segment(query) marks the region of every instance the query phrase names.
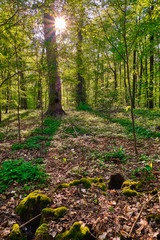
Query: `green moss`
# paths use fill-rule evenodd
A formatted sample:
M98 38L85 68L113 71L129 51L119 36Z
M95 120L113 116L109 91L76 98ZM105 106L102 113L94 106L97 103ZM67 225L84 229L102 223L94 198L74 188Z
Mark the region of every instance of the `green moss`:
M60 184L59 184L56 189L57 190L61 190L61 189L70 187L70 184L64 183Z
M14 224L12 228L12 230L9 236L9 239L12 240L26 240L26 237L22 236L19 225L18 224Z
M126 187L130 187L132 189L140 189L138 188L142 187L142 182L138 181L131 181L127 180L123 182L122 187L122 188Z
M149 194L154 195L158 193L158 189L154 188L156 189L154 189L150 191L146 191L145 193Z
M103 191L105 191L107 188L105 183L98 183L97 186Z
M92 183L93 182L89 179L85 178L81 178L80 180L80 184L81 182L85 188L90 188Z
M92 183L94 183L103 190L106 190L106 186L103 182L103 178L101 177L97 178L82 178L79 180L73 180L72 182L68 183L63 183L59 185L58 186L55 190L55 191L63 188L67 188L73 186L78 186L80 184L84 184L82 185L86 188L90 188L92 185Z
M42 211L41 223L48 222L51 220L52 220L56 221L60 218L67 212L67 208L65 207L60 207L55 209L49 208L44 208Z
M56 240L83 240L90 236L90 232L88 227L82 227L81 223L77 222L75 222L70 229L70 230L63 233L59 234L56 236Z
M129 188L124 188L126 189L123 189L122 193L126 196L130 197L133 196L141 196L142 194L136 191Z
M21 217L21 219L26 221L39 214L43 208L45 208L51 201L51 199L47 196L42 194L42 192L38 190L31 193L25 198L23 199L17 207L16 209L16 213Z
M156 224L160 224L160 214L150 214L146 216L147 221L149 222L151 222L149 221L153 219L156 223Z
M48 230L48 225L46 223L42 223L44 224L40 225L36 231L35 236L35 240L39 240L41 239L44 240L42 239L47 240L52 240L53 238L49 235Z

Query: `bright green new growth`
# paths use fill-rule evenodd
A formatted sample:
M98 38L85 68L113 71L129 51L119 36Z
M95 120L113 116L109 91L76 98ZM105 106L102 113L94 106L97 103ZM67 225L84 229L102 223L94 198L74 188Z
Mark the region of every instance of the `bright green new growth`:
M57 221L60 218L67 212L67 208L65 207L60 207L55 209L49 208L44 208L42 211L41 223L46 223L50 221L51 220Z
M48 230L48 225L46 223L42 223L44 224L40 225L36 231L35 236L35 240L44 239L45 240L49 240L54 239L49 235Z
M81 223L77 222L75 222L70 229L70 230L63 233L59 234L56 236L56 240L83 240L90 236L90 232L88 227L82 227Z
M67 188L72 186L76 186L80 184L83 184L84 187L88 189L89 188L92 186L92 183L95 183L100 189L104 191L105 189L106 191L106 186L104 182L103 184L103 181L102 177L98 177L100 178L82 178L79 180L73 180L72 182L68 183L63 183L59 185L58 186L56 189L56 190L64 188Z
M12 230L9 236L9 239L12 240L26 240L26 237L22 236L19 225L18 224L14 224L12 227Z
M23 199L17 207L16 209L16 213L20 216L22 220L28 220L39 214L43 208L45 208L51 201L51 200L48 196L44 195L43 195L41 191L38 190L31 193L25 198Z

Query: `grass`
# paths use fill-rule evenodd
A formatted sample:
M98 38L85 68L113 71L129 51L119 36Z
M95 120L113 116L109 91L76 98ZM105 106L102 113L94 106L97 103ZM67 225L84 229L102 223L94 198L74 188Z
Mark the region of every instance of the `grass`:
M30 182L37 184L43 184L47 179L47 174L46 174L43 166L38 163L26 162L22 159L16 160L11 160L11 159L3 162L0 167L0 193L4 192L10 185L16 182L24 184L28 184Z

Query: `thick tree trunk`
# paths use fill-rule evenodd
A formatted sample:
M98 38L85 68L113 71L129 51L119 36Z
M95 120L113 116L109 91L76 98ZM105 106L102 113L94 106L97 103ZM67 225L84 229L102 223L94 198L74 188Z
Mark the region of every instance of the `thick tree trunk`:
M48 77L49 85L48 83L49 93L49 101L48 108L46 112L46 115L60 115L64 114L64 112L61 105L61 84L58 72L57 51L56 41L55 28L54 10L54 6L53 3L50 7L50 9L46 9L45 13L44 14L44 29L45 43L47 59L48 71ZM50 13L50 10L52 10L52 13Z

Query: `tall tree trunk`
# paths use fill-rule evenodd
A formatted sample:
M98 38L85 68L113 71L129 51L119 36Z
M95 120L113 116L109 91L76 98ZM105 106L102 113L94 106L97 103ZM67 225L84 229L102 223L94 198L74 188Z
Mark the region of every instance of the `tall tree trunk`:
M150 75L149 90L149 101L148 105L149 109L153 109L153 86L154 70L154 52L153 47L154 41L154 37L153 33L151 33L150 38ZM154 9L154 6L152 5L149 11L150 17L151 17L153 9Z
M148 68L147 55L145 58L145 89L146 87L145 92L146 102L145 106L148 107Z
M48 77L49 85L48 84L49 91L49 99L48 108L46 112L46 115L60 115L64 114L64 112L61 105L61 84L58 71L57 52L56 38L55 29L55 23L54 12L55 14L54 8L54 4L53 4L49 7L50 8L45 10L44 17L44 29L45 43L47 59L48 71Z
M139 81L139 85L138 98L139 103L140 105L141 98L142 86L142 82L143 68L143 62L142 55L141 53L140 67Z
M137 77L136 68L136 50L134 50L133 53L133 107L135 110L135 100L136 96L135 98L136 88Z
M116 91L118 86L117 79L117 68L115 60L114 62L114 77L115 85L114 83L115 87L114 85Z
M82 50L82 39L83 41L82 32L82 19L77 29L77 81L78 79L76 98L77 105L78 107L81 103L85 104L86 100L85 91L85 82L83 76L83 67Z
M125 93L125 97L126 105L130 104L129 103L128 94L127 86L126 77L126 64L124 60L124 81Z
M26 84L23 71L21 71L20 74L20 88L21 92L20 96L21 106L20 104L21 109L27 109L27 101L26 88Z

